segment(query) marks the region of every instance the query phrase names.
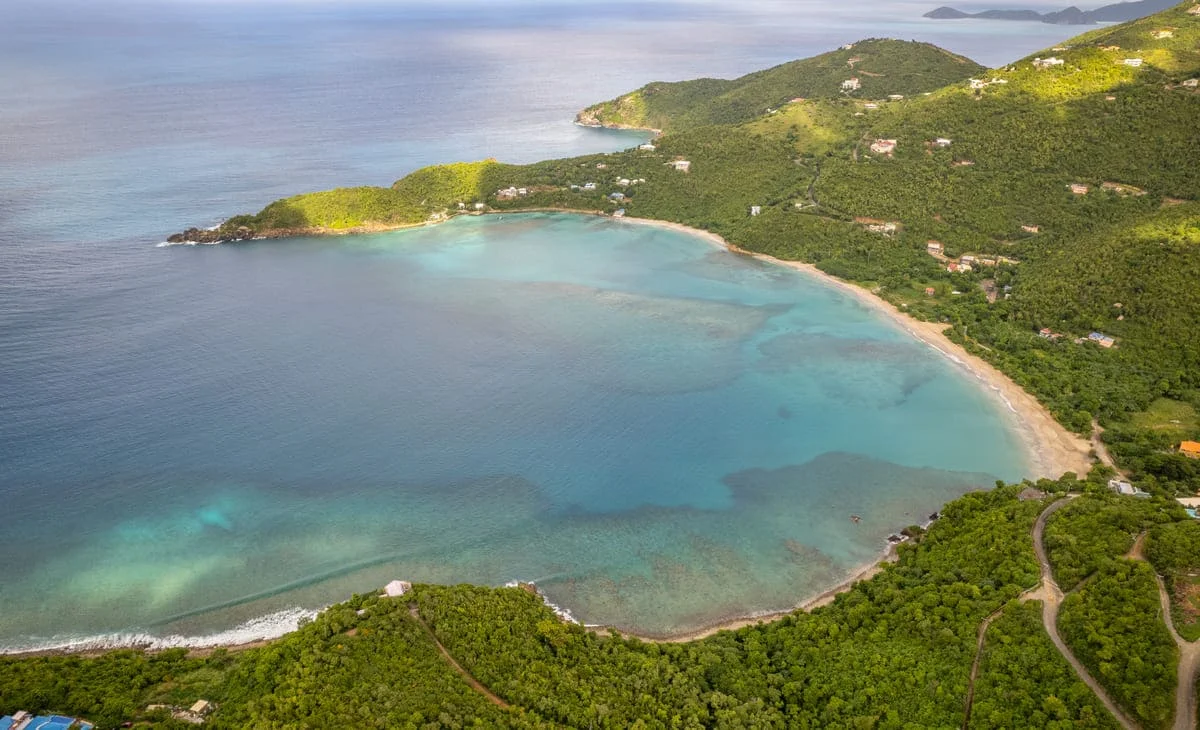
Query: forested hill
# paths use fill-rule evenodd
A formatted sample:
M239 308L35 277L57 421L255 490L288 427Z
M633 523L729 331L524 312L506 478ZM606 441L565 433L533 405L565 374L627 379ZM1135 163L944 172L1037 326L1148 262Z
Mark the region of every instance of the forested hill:
M895 95L907 96L930 91L984 72L983 66L930 44L872 38L808 59L794 61L732 80L705 79L677 82L654 82L621 97L585 109L576 117L579 124L636 127L675 131L711 124L735 124L758 117L798 97L828 99L846 98L875 99Z
M1200 6L1186 3L1144 19L1098 30L991 72L928 45L876 40L731 81L673 85L649 118L623 119L672 129L649 145L621 152L513 166L492 160L428 167L399 180L390 188L351 188L296 196L272 204L256 215L236 216L212 232L192 230L175 238L222 239L370 230L435 222L464 213L540 208L586 210L676 221L718 233L741 248L814 263L826 272L860 283L918 318L947 322L950 336L991 362L1040 399L1063 424L1084 435L1098 429L1126 474L1144 489L1191 493L1200 488L1200 462L1175 452L1181 440L1200 440L1200 343L1194 332L1200 313L1200 59ZM862 87L842 94L841 84L854 77ZM920 68L933 68L927 84L921 81ZM710 123L725 113L736 123Z

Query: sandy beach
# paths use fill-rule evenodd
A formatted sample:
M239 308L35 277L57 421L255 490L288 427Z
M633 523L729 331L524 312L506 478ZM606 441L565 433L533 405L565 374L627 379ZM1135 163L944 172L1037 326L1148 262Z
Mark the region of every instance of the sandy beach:
M625 217L620 220L626 223L667 228L696 236L729 251L803 272L837 288L889 318L918 339L944 355L974 377L1013 415L1029 456L1031 471L1026 477L1056 479L1069 471L1082 476L1090 470L1092 461L1089 454L1092 446L1089 441L1067 430L1031 395L992 365L949 339L945 334L948 325L915 319L864 288L821 271L814 265L797 261L790 261L744 250L728 242L719 235L681 224L651 219Z

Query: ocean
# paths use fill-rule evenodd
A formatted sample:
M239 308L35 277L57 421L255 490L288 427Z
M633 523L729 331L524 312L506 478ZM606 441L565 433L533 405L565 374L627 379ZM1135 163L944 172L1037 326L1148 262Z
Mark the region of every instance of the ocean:
M575 110L656 79L736 75L868 37L913 37L998 65L1070 36L1073 30L1041 24L925 21L913 3L607 4L213 3L179 1L105 4L12 3L0 28L0 617L0 651L74 643L236 641L281 632L311 610L394 579L495 584L528 579L579 620L663 635L797 603L878 554L888 533L923 519L949 497L1026 473L1027 455L1003 405L940 355L844 294L800 273L730 254L680 232L568 215L510 215L380 235L209 246L158 246L167 235L303 191L355 184L385 184L426 163L492 157L517 162L630 147L645 136L573 126Z

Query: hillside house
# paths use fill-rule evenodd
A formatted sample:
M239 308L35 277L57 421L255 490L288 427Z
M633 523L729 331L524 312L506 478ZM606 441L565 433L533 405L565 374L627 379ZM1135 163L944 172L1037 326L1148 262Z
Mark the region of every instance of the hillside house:
M608 198L613 201L623 201L626 197L624 193L618 192L614 192L609 194Z
M588 182L583 185L583 190L588 191L592 191L596 190L597 186L595 182Z
M944 252L944 244L935 240L927 241L926 249L928 254L935 256L942 256Z
M861 84L860 79L856 77L852 77L843 81L841 84L841 90L844 92L853 92L861 89Z
M1036 234L1040 232L1040 226L1034 225L1023 224L1020 229L1024 232L1032 234Z
M877 110L880 106L876 103L871 102L863 104L863 108L867 110Z
M1130 496L1136 495L1139 490L1136 490L1130 482L1123 480L1114 478L1109 480L1107 485L1110 490L1118 494Z
M608 167L606 163L597 163L595 167L599 170L607 169L607 167Z
M1188 88L1197 88L1200 84L1200 79L1192 78L1181 82L1181 86Z
M657 149L655 145L650 143L645 143L640 145L639 145L638 149L644 151L648 151L652 152Z
M1074 183L1067 186L1074 195L1084 195L1088 193L1090 189L1087 184Z
M477 211L482 211L486 207L484 203L480 202L475 202L473 208Z
M944 148L948 147L952 144L952 140L948 138L943 138L939 137L934 140L934 146L940 148Z
M623 218L626 212L624 208L620 208L613 212L612 217L617 218Z
M1200 458L1200 442L1194 441L1182 441L1178 448L1179 453L1190 458Z
M1121 47L1117 45L1107 45L1103 46L1100 46L1100 50L1107 52L1113 52L1120 51Z
M1050 57L1046 58L1034 58L1033 65L1035 69L1046 69L1062 65L1066 62L1062 59L1057 57Z
M1105 348L1109 348L1113 347L1115 343L1115 339L1100 332L1093 332L1088 335L1087 339Z
M897 145L897 140L893 139L876 139L870 146L870 152L877 154L892 155Z
M685 172L685 173L690 171L690 161L684 160L677 160L670 163L676 171Z
M974 166L975 162L973 160L965 159L960 160L955 160L951 165L955 167L959 167Z
M976 90L981 90L985 88L988 84L984 80L972 78L968 80L969 88Z
M495 193L498 200L514 200L518 195L517 188L513 187L499 190Z
M960 267L961 265L971 266L978 262L974 255L962 255L959 260Z
M925 296L931 297L935 295L936 291L934 287L925 287Z
M615 182L620 186L626 187L631 185L631 180L624 178L620 178Z
M410 582L398 580L393 580L384 587L384 595L388 597L399 597L404 595L410 591L412 587Z
M1107 192L1112 192L1121 195L1141 196L1146 194L1146 191L1137 187L1114 182L1103 182L1100 187Z
M898 94L890 94L887 98L891 101L899 101L904 99L904 95Z
M1174 37L1173 31L1169 29L1161 29L1153 31L1152 36L1155 39L1166 39Z
M1200 16L1200 4L1198 4L1188 9L1187 13L1191 15L1195 15Z
M1122 60L1122 64L1129 67L1137 68L1143 66L1143 59L1139 58L1127 58Z
M750 216L757 216L761 214L761 206L757 205L750 206Z

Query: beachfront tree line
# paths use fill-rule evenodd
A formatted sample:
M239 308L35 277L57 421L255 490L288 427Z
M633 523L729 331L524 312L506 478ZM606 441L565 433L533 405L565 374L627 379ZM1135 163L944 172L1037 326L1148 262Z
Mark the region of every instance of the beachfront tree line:
M1040 602L1021 602L1018 597L1040 580L1029 531L1046 502L1017 500L1018 485L965 496L949 504L927 532L900 548L898 561L820 609L686 643L652 643L562 622L535 594L519 588L417 586L401 599L367 594L335 606L301 629L265 647L189 659L180 649L149 655L127 651L96 657L0 658L0 709L63 710L110 724L141 717L167 728L179 721L143 709L152 702L185 706L202 697L219 705L208 721L213 728L308 727L349 724L383 727L857 727L960 726L983 618L998 613L986 634L970 727L1109 727L1113 720L1060 656L1039 624ZM1161 727L1170 714L1174 650L1155 615L1156 596L1147 565L1110 557L1090 571L1065 606L1061 626L1070 644L1124 707L1150 727ZM1102 485L1066 479L1037 485L1048 492L1088 491L1051 523L1062 566L1065 542L1092 540L1096 530L1116 533L1151 525L1174 527L1186 518L1166 501L1110 497ZM474 689L441 654L434 636L463 668L496 695L500 705ZM1163 539L1164 564L1187 564L1178 540ZM1110 555L1125 544L1114 540L1105 550Z

